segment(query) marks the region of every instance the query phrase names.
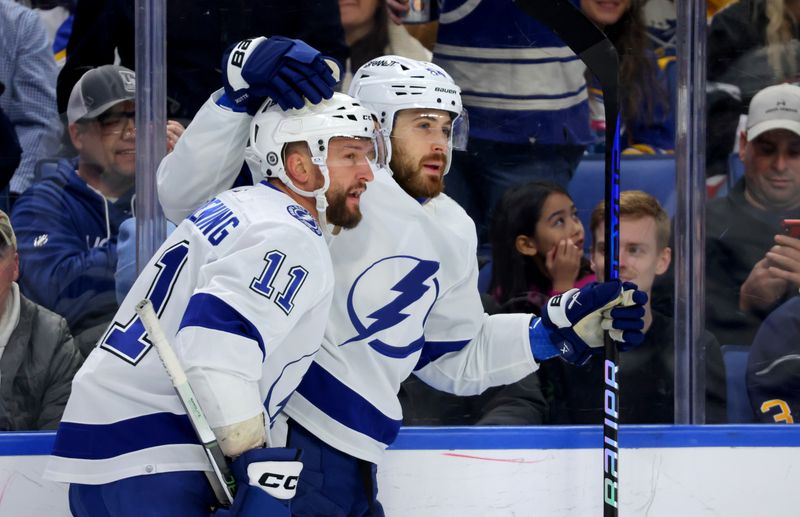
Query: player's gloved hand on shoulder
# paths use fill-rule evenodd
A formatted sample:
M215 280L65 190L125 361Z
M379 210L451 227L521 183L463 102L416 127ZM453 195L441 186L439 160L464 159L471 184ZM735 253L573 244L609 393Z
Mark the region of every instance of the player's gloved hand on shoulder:
M604 343L604 330L609 330L610 337L617 342L620 351L626 351L643 343L644 306L647 301L647 294L638 290L635 284L616 280L603 283L594 283L579 289L575 288L551 298L545 306L541 317L532 319L529 336L534 357L538 362L558 356L572 364L584 364L592 354L601 353Z
M232 507L220 509L213 513L214 517L252 517L256 516L291 517L290 501L294 496L303 465L300 461L301 452L297 449L281 448L256 448L245 452L232 463L231 469L238 484Z
M318 51L300 40L274 36L269 38L261 37L241 41L231 46L223 55L222 66L225 95L216 103L225 105L237 111L246 111L253 116L268 97L285 109L301 108L307 99L314 104L331 97L341 74L341 66L331 58L327 58Z

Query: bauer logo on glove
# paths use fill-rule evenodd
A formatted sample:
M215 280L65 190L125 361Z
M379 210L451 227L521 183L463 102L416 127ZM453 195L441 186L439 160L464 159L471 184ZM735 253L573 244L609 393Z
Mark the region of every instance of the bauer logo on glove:
M333 60L324 56L319 52L302 41L278 36L268 38L260 37L241 41L229 48L223 57L222 65L225 96L233 105L228 107L254 115L268 97L279 104L285 110L302 108L307 101L314 104L331 97L340 74L340 66Z

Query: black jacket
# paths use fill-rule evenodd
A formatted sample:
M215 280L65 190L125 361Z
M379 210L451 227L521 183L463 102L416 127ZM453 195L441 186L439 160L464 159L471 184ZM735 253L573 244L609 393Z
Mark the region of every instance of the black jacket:
M167 36L166 63L168 107L166 112L170 118L191 119L210 94L222 86L220 65L223 53L228 46L246 37L279 35L301 39L324 54L335 58L344 65L347 53L337 0L167 0ZM81 0L77 4L72 32L67 49L67 60L58 78L57 95L59 112L64 114L72 87L87 68L114 62L114 52L117 48L123 66L135 70L134 41L134 0Z
M782 232L782 219L800 219L800 209L787 212L766 211L755 208L745 200L745 183L743 178L734 187L727 197L711 200L706 206L706 329L715 335L720 344L751 344L759 326L770 311L786 299L778 300L769 310L753 314L739 311L739 293L742 285L757 262L764 258L766 253L774 244L774 236Z
M635 424L670 424L674 422L674 364L675 352L672 319L653 311L653 320L642 345L634 350L620 353L618 375L621 407L619 419L620 423ZM549 423L574 425L581 424L599 424L603 422L604 385L603 368L603 355L595 356L584 366L574 366L559 360L546 361L539 371L543 390L551 407ZM722 423L726 421L726 392L724 366L718 342L707 331L702 338L706 353L706 419L708 423Z
M20 163L22 151L12 123L2 109L0 109L0 189L4 188L9 182ZM6 87L0 82L0 96Z

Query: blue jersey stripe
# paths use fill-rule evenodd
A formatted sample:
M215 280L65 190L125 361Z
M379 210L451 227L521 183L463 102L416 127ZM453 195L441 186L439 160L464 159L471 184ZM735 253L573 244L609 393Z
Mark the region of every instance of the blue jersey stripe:
M141 416L108 424L86 424L71 422L60 422L52 453L55 456L78 459L101 460L157 446L200 443L187 416L164 412Z
M366 435L386 445L393 442L403 421L391 419L357 393L342 383L330 373L316 363L312 364L296 391L312 404L330 417L349 428Z
M464 95L469 95L477 97L494 98L517 100L555 99L561 99L574 97L580 94L586 89L586 85L583 85L575 91L570 91L562 93L550 95L541 94L533 95L522 95L504 94L492 92L483 92L479 91L463 90L461 94Z
M477 138L485 140L523 144L529 145L533 142L543 145L585 145L593 141L589 123L589 109L586 101L567 109L551 111L518 111L482 108L469 105L465 102L470 117L470 138Z
M414 369L415 371L424 367L448 353L462 350L469 342L471 340L463 340L461 341L437 342L425 342L420 358Z
M458 56L441 52L434 52L434 59L442 59L451 61L455 61L475 63L510 64L517 65L536 64L559 63L573 62L580 60L577 56L553 57L533 59L516 59L510 58L504 59L484 57Z
M265 357L265 347L262 336L256 327L246 318L223 300L213 295L206 293L197 293L192 296L189 302L180 325L179 329L192 326L206 328L240 336L253 340L257 343L262 354L262 362Z

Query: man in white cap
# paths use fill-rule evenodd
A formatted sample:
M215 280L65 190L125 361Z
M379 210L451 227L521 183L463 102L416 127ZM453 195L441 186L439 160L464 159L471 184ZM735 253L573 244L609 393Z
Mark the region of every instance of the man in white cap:
M114 275L117 261L116 242L120 223L131 216L134 184L136 135L134 120L135 75L133 71L117 65L106 65L87 71L75 85L70 97L67 115L70 139L78 154L77 158L61 160L18 199L11 216L17 231L21 260L20 285L23 293L35 302L65 317L76 337L84 331L105 327L117 309ZM166 130L166 149L171 150L184 128L179 123L169 121ZM90 332L79 342L93 344L97 336Z
M745 168L744 176L726 197L708 202L706 236L707 328L716 335L721 344L750 344L760 324L771 311L791 296L797 295L800 284L800 240L783 234L783 220L800 218L800 87L788 84L766 87L755 95L750 104L746 129L740 133L740 156Z

